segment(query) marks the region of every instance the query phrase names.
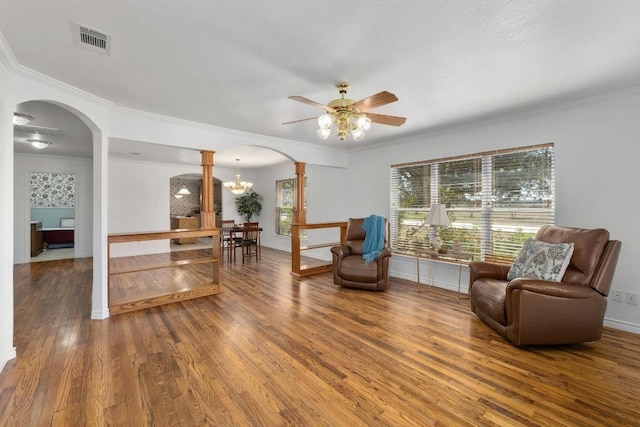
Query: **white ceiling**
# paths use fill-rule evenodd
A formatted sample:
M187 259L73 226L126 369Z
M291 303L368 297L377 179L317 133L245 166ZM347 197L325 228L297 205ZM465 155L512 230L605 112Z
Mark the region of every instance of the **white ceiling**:
M401 1L329 0L320 2L235 0L231 1L194 0L188 3L164 0L78 2L69 0L26 2L0 0L0 29L19 64L125 107L253 133L347 149L382 143L464 123L555 104L640 85L640 0L447 0ZM286 98L297 94L325 104L338 96L334 85L342 80L351 83L349 97L357 100L386 89L397 95L400 101L375 109L377 113L408 117L406 124L399 128L374 124L362 142L317 139L315 121L286 125L280 123L319 115L321 110ZM110 56L74 46L71 23L75 22L112 35ZM116 141L128 153L142 148L129 141ZM232 163L236 155L227 153Z

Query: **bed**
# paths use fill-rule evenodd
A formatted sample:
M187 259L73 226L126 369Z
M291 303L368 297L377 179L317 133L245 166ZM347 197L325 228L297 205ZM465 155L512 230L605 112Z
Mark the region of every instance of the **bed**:
M75 218L60 218L60 227L50 228L42 228L43 236L43 240L47 248L51 249L60 248L70 248L74 247L74 240Z

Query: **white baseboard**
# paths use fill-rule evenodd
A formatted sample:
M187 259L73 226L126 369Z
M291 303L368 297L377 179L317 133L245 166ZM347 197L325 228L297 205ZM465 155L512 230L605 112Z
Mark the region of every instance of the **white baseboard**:
M94 320L103 320L107 318L109 318L109 312L108 310L106 311L92 311L91 315L91 319Z
M604 322L604 326L619 330L625 331L637 334L640 334L640 325L618 320L605 318Z
M12 348L0 357L0 373L4 368L5 366L8 361L13 359L17 356L15 347L12 347Z

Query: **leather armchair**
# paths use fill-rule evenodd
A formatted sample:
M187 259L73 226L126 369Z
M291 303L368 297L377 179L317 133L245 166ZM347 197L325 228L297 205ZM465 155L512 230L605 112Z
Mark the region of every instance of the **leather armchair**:
M383 291L387 288L389 273L389 261L392 253L389 247L389 223L385 219L385 232L384 247L376 260L366 265L363 256L363 247L365 236L365 232L362 226L365 218L350 218L347 224L345 244L331 248L333 260L333 276L334 284L341 286L371 290Z
M517 345L571 344L599 340L601 335L607 300L621 247L621 241L609 240L609 231L602 229L585 229L551 226L543 226L536 235L536 240L551 243L574 243L574 250L569 266L560 282L521 278L510 281L506 277L511 266L486 262L471 262L470 267L470 302L472 311L483 321L507 340Z

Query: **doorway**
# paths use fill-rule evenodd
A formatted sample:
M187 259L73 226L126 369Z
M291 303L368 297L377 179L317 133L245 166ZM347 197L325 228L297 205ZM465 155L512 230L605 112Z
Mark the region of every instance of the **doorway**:
M14 263L23 263L68 258L93 256L93 153L94 135L88 125L75 113L53 102L34 100L17 104L14 110L30 119L27 123L14 125L14 168L16 172L14 184L14 212L15 224L14 247ZM32 227L37 229L33 238Z
M56 259L75 258L75 233L76 177L74 173L31 172L29 177L30 211L31 262L43 261Z

